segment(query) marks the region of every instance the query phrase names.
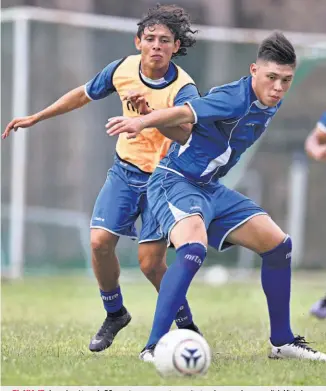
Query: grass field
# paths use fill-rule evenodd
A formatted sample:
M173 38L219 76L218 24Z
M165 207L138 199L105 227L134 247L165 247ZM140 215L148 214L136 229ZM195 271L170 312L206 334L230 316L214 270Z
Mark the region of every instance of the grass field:
M134 317L130 325L119 334L111 348L99 354L88 352L88 343L91 336L98 328L105 318L95 281L89 278L68 276L53 278L26 278L23 282L2 284L2 385L284 385L326 385L325 363L313 362L269 360L267 356L269 329L265 298L260 287L259 277L251 282L232 283L217 287L206 286L198 283L192 286L188 296L195 317L213 351L213 362L206 377L162 379L151 364L139 361L138 354L147 340L155 304L156 295L149 283L124 283L123 288L125 303ZM309 307L325 290L326 273L312 274L294 274L292 301L292 324L295 332L306 336L308 341L313 341L316 348L326 351L326 322L315 320L308 315Z

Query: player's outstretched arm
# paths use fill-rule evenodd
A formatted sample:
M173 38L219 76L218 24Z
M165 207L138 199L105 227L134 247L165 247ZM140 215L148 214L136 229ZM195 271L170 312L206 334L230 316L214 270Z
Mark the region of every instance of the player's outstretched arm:
M311 133L307 138L305 144L305 149L308 156L317 161L326 161L326 132L323 131L317 126Z
M106 123L107 133L112 136L122 133L129 133L128 138L134 138L144 129L154 127L159 128L160 132L168 137L170 136L164 133L170 131L166 129L185 124L192 124L195 120L194 114L188 105L187 105L170 108L152 111L150 114L140 117L135 118L117 117L109 118L107 125Z
M182 125L166 128L160 127L158 130L164 135L168 138L179 143L179 144L184 145L187 141L191 133L193 125L189 124L184 124ZM123 101L130 101L134 107L139 113L143 115L149 114L154 111L148 106L146 102L146 98L140 93L136 91L130 91L123 99Z
M30 116L14 118L7 126L5 130L2 135L2 140L9 136L11 130L17 131L18 128L26 128L30 127L43 120L62 114L66 113L73 110L81 107L91 101L87 96L85 92L84 86L80 86L70 91L57 100L57 101L43 110Z

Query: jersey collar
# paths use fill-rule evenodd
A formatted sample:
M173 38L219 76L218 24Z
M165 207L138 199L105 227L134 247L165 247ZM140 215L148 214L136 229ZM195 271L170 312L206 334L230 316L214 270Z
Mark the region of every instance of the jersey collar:
M167 86L169 84L176 80L178 73L176 65L172 62L170 62L168 69L166 73L162 78L154 80L147 77L141 72L141 64L139 64L139 76L143 83L146 85L155 89L160 88L158 89L163 88Z

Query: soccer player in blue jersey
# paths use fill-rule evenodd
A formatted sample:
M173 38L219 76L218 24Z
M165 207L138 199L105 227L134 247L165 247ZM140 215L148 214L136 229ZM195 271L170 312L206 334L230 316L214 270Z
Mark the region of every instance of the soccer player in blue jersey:
M293 46L282 33L275 32L261 43L258 52L257 61L250 66L250 76L229 84L212 88L205 97L195 99L180 107L156 111L139 119L114 118L106 125L110 134L129 133L127 137L134 137L146 128L152 126L173 126L186 123L194 123L191 135L185 145L172 144L168 154L160 163L151 178L148 189L148 200L153 213L161 225L165 236L176 247L176 259L162 279L152 330L149 339L139 358L145 361L154 361L154 347L161 337L169 331L174 316L185 296L192 280L204 261L206 254L207 244L221 251L233 245L241 245L258 253L262 259L261 279L268 306L271 332L270 339L271 347L270 358L299 358L315 360L326 360L326 355L311 349L303 337L293 335L290 323L291 259L292 244L290 236L283 232L265 211L245 196L222 185L219 180L238 162L241 156L264 132L281 105L283 97L291 85L296 65L296 56Z
M305 149L308 156L317 161L326 162L326 112L324 112L315 127L307 138L305 144ZM326 295L318 301L312 306L311 310L311 314L315 316L320 319L326 319Z
M149 209L146 192L148 181L158 162L166 155L172 139L184 143L190 134L191 125L164 129L165 138L156 128L147 129L135 140L129 140L123 135L118 139L114 165L109 171L105 182L96 200L91 223L92 266L99 285L101 298L107 315L102 326L91 340L89 347L91 351L102 351L111 345L117 333L130 322L131 316L125 307L119 282L120 268L115 251L120 235L137 239L135 223L139 215L143 223L139 237L138 257L141 269L158 291L161 280L166 270L166 245L158 224ZM187 54L187 50L195 44L195 33L192 29L189 14L182 8L172 5L157 5L149 10L139 23L135 44L141 54L128 56L110 63L89 82L67 93L56 102L38 113L22 118L15 118L9 123L4 132L2 138L8 137L11 131L32 126L38 122L81 107L93 100L103 99L116 91L121 99L124 116L130 117L149 112L153 109L160 109L182 104L188 100L200 96L191 77L181 68L170 60L174 57ZM175 317L178 327L199 331L193 320L188 303L185 299ZM140 113L135 106L141 108Z

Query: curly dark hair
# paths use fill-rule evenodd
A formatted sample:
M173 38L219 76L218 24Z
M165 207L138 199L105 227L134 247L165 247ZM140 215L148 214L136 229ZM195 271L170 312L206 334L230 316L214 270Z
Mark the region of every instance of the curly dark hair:
M180 39L180 47L177 53L173 53L173 57L187 55L187 48L194 47L196 40L194 36L199 30L192 30L190 16L184 9L176 5L163 5L157 4L156 6L148 10L148 13L142 18L138 24L138 28L137 35L140 40L144 30L144 29L155 25L163 25L169 28L169 30L173 33L175 41Z

